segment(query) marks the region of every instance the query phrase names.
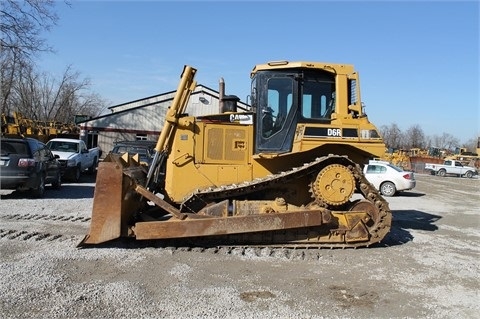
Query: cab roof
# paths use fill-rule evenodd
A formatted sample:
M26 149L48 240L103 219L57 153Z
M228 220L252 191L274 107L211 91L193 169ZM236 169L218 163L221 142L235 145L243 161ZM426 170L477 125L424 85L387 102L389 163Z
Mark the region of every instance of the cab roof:
M299 61L291 62L285 60L281 61L271 61L264 64L259 64L255 66L251 72L251 77L259 71L279 69L290 69L295 68L324 70L332 73L339 74L350 74L354 72L354 66L351 64L340 64L336 63L316 62L311 62Z

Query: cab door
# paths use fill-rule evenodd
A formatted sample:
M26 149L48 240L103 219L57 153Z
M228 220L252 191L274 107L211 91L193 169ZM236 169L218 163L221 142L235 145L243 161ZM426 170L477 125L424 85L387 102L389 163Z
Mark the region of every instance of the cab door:
M257 79L257 86L260 86L257 91L257 128L255 153L283 153L291 151L298 117L297 87L294 74L266 74Z

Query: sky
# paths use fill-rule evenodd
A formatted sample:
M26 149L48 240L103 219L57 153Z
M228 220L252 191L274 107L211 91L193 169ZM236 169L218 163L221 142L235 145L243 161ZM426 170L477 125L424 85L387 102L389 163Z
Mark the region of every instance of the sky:
M480 135L480 44L479 1L202 1L70 1L70 6L59 0L54 7L59 17L58 24L44 37L56 52L42 55L38 67L59 79L68 65L92 82L91 90L106 99L110 106L176 90L184 64L197 68L196 79L198 83L218 91L220 78L224 78L227 95L236 95L244 102L250 91L250 72L255 65L277 60L326 62L353 64L360 75L361 95L369 119L378 127L395 124L403 131L415 125L420 125L427 137L447 133L465 142Z

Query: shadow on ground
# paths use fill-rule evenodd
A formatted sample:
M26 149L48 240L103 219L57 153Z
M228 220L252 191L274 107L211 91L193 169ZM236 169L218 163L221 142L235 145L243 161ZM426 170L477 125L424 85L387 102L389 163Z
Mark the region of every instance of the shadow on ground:
M401 245L413 240L414 237L409 230L437 231L439 227L434 224L442 217L417 210L395 210L391 212L393 216L391 229L389 233L382 242L380 246L392 246Z
M413 192L408 192L404 191L406 192L399 192L394 196L401 197L421 197L426 195L425 193Z

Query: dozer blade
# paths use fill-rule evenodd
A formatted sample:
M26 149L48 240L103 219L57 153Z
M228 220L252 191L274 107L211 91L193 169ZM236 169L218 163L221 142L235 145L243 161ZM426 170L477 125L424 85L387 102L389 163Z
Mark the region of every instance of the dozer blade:
M109 241L127 235L128 228L126 223L129 219L128 212L136 205L140 202L130 187L132 183L129 177L123 174L123 167L120 162L110 161L99 163L97 174L93 205L91 222L89 234L78 244L79 247L90 244L97 244Z

